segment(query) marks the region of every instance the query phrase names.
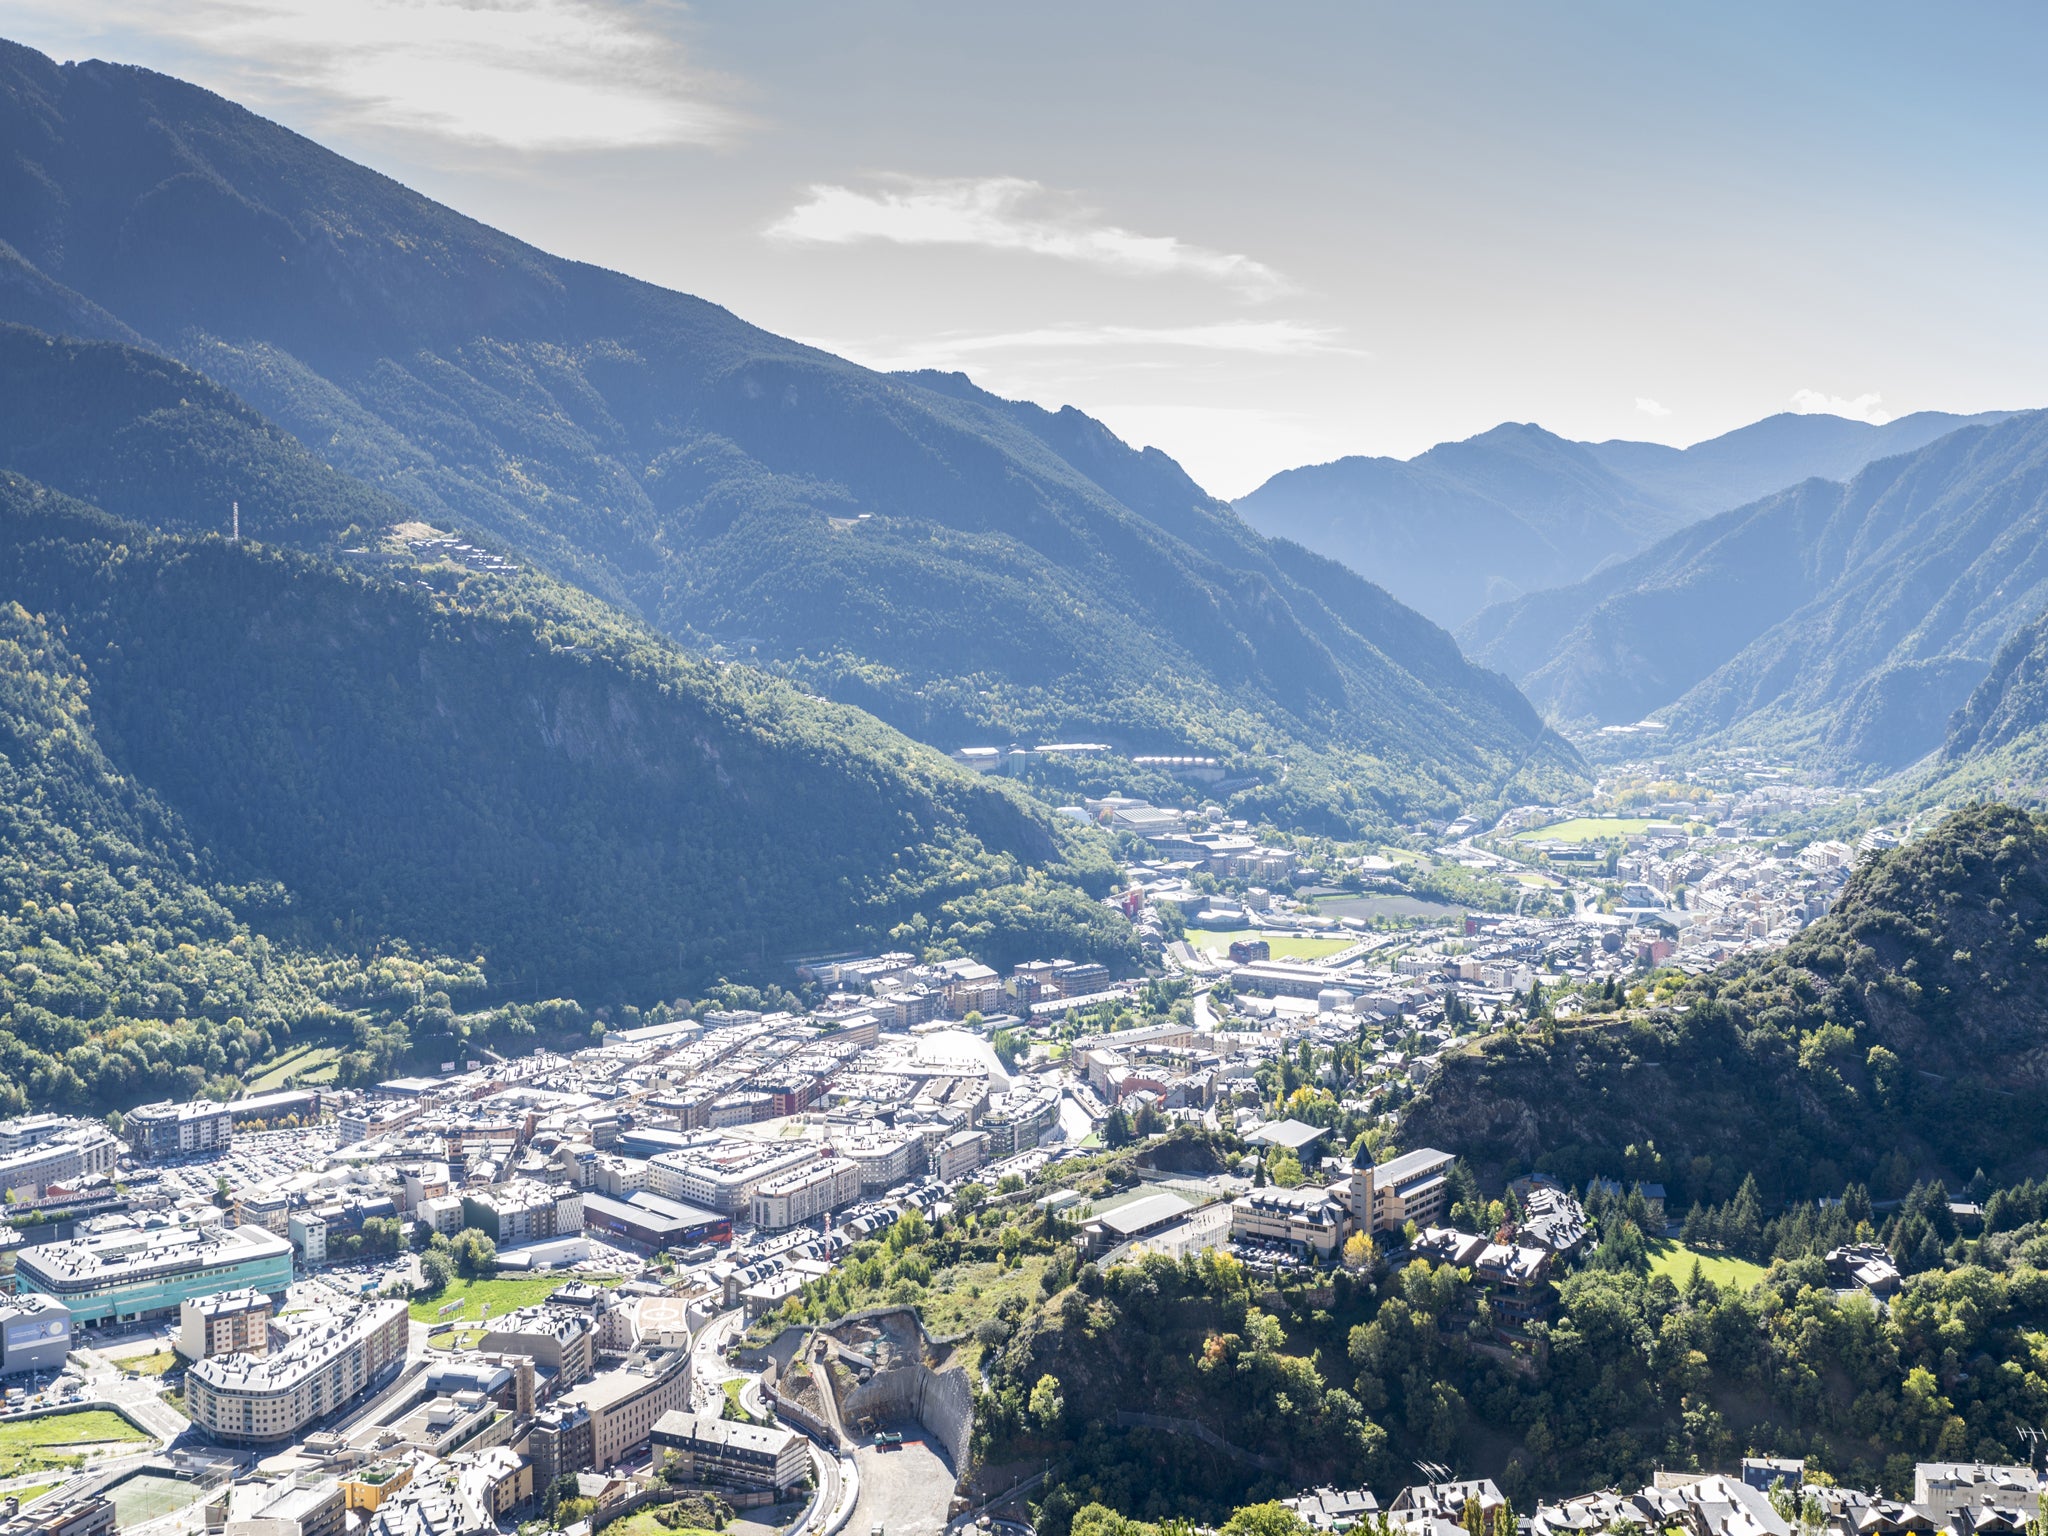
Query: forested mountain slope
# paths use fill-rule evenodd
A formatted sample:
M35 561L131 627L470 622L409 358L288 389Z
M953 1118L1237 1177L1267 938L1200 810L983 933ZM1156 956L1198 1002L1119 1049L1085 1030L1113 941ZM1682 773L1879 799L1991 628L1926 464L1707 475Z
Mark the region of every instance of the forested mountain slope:
M2048 605L2048 413L2028 413L1948 435L1916 453L1879 461L1844 486L1814 481L1698 524L1574 587L1534 595L1483 613L1463 631L1473 655L1514 675L1552 718L1614 723L1659 711L1678 740L1719 735L1772 738L1856 765L1899 767L1940 746L1949 714L1968 697L2004 640Z
M1443 1073L1404 1111L1404 1143L1455 1147L1477 1164L1507 1170L1540 1167L1573 1181L1630 1169L1668 1185L1670 1208L1727 1199L1752 1171L1767 1198L1830 1196L1854 1179L1882 1190L1930 1174L1960 1185L1981 1167L1999 1181L2038 1175L2048 1131L2048 820L2011 807L1990 805L1961 810L1922 838L1860 864L1834 909L1781 951L1721 968L1687 987L1672 1011L1559 1024L1553 1044L1526 1033L1493 1036L1445 1059Z
M1295 540L1349 566L1446 626L1463 625L1484 607L1548 588L1569 585L1703 516L1728 510L1809 478L1846 479L1877 458L1913 450L1959 427L2004 419L2000 412L1972 418L1927 411L1880 426L1824 415L1779 415L1685 449L1628 441L1582 443L1565 440L1534 425L1508 423L1464 441L1441 444L1412 459L1353 457L1281 472L1235 505L1252 525L1271 536Z
M1258 537L1161 454L1134 452L1087 418L1001 402L954 378L882 376L751 327L714 305L533 250L188 84L98 62L60 67L33 51L0 44L1 315L90 335L139 337L221 382L342 470L438 522L476 530L687 641L779 667L941 745L1080 735L1126 749L1221 752L1263 780L1244 808L1331 827L1378 826L1574 775L1577 761L1502 680L1467 665L1450 638L1350 572Z

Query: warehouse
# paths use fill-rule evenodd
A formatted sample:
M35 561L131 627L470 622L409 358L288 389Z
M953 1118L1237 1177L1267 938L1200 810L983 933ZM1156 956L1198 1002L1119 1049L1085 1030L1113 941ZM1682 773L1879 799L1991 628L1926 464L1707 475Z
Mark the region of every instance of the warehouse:
M729 1244L732 1236L730 1218L641 1190L622 1200L594 1193L585 1193L582 1200L585 1231L601 1232L647 1252L680 1249L704 1243Z

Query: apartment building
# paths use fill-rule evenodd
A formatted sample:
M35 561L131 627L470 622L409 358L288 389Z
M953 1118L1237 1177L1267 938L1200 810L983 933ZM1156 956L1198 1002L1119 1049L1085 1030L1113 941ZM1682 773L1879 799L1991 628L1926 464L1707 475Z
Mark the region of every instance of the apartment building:
M366 1390L386 1367L404 1361L410 1317L404 1300L380 1298L305 1317L288 1343L262 1357L236 1353L197 1361L187 1373L186 1400L191 1420L216 1439L231 1444L268 1444L290 1440L315 1420L348 1404Z
M668 1413L654 1426L650 1439L655 1465L664 1466L670 1454L679 1459L683 1476L745 1488L773 1490L779 1495L800 1484L808 1470L810 1460L803 1437L786 1428L748 1425L680 1411Z
M481 1229L501 1248L581 1234L584 1229L583 1193L573 1186L545 1184L533 1179L519 1179L495 1188L462 1195L462 1226Z
M724 1140L652 1157L649 1166L649 1186L657 1195L727 1216L747 1215L754 1191L769 1180L810 1163L817 1156L816 1145Z
M181 1304L177 1352L190 1362L235 1353L263 1356L268 1353L270 1323L276 1309L270 1296L253 1288L241 1288L210 1296L189 1299Z
M0 1187L19 1201L39 1199L53 1185L64 1185L89 1176L113 1171L119 1150L111 1131L94 1122L46 1114L14 1118L0 1123Z
M135 1155L142 1158L185 1156L224 1150L231 1145L233 1116L229 1105L205 1100L179 1105L166 1101L129 1110L123 1118L124 1132Z
M785 1230L854 1202L861 1196L861 1167L848 1158L830 1157L817 1160L809 1167L783 1174L759 1186L752 1197L752 1219L757 1228L770 1232Z

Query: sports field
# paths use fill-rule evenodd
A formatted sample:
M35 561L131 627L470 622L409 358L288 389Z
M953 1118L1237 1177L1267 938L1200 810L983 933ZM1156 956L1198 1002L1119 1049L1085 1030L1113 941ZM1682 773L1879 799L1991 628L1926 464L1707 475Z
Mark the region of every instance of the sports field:
M1267 935L1251 929L1222 931L1188 928L1185 937L1192 946L1219 955L1227 955L1232 942L1249 938L1265 938L1273 959L1319 960L1357 943L1357 935Z
M1590 842L1639 834L1646 831L1652 823L1649 819L1616 817L1581 817L1515 834L1515 841L1540 841Z
M114 1507L118 1529L124 1530L174 1513L199 1499L204 1491L199 1483L191 1479L143 1470L106 1489L106 1495Z

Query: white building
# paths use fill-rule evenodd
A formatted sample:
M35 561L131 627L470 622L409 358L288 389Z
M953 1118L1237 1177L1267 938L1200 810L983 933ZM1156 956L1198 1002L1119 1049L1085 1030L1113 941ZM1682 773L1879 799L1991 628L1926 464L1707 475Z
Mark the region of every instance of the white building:
M380 1298L295 1319L299 1329L288 1343L264 1357L235 1353L198 1361L187 1373L186 1400L192 1420L216 1439L237 1444L271 1443L291 1439L307 1424L351 1402L372 1384L385 1367L405 1359L410 1321L406 1302L393 1298Z
M751 1200L754 1226L765 1231L781 1231L848 1205L860 1197L862 1184L860 1167L850 1159L834 1157L821 1159L809 1167L778 1176L756 1189Z

